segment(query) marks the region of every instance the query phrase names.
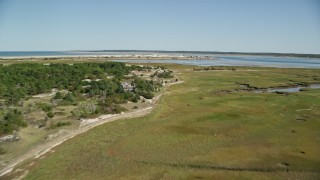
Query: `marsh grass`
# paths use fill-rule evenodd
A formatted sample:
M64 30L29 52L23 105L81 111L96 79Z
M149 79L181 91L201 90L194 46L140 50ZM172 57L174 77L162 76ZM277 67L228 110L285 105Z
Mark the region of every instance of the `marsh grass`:
M31 170L25 179L103 179L107 178L140 179L207 179L243 178L260 179L310 179L319 177L320 165L319 121L320 115L320 90L316 89L285 95L270 93L257 94L250 92L235 92L216 95L210 91L229 90L239 88L237 82L249 84L254 87L260 88L282 86L289 86L296 83L315 83L320 74L320 70L261 68L237 68L237 71L218 71L196 72L189 66L168 65L168 67L179 73L180 78L184 83L170 87L167 94L161 99L157 107L150 115L140 118L121 120L102 125L63 143L51 154L46 154L44 159L38 160L31 166L24 166L18 167ZM297 117L304 117L307 121L297 121ZM15 176L11 174L7 178ZM253 69L257 71L247 71Z

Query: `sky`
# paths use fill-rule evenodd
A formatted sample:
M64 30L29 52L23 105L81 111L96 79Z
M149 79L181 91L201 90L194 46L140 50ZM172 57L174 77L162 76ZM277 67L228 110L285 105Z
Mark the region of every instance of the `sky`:
M320 53L320 0L0 0L0 51L50 51L73 50L116 50L168 50L205 51L260 52L305 53Z

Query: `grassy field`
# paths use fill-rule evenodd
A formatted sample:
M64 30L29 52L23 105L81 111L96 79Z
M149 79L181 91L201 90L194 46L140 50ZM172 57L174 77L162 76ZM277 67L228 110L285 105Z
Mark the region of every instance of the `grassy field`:
M320 89L315 89L289 94L263 93L259 94L245 91L232 91L242 89L237 83L241 83L260 88L283 86L291 86L296 83L320 83L320 70L261 68L239 68L235 71L194 71L189 66L168 65L167 67L174 70L184 82L170 87L167 94L163 96L153 113L143 118L127 119L105 124L95 128L70 140L55 148L53 153L48 153L42 158L26 162L5 177L9 179L27 173L25 179L153 179L220 179L224 178L259 179L316 179L320 177Z

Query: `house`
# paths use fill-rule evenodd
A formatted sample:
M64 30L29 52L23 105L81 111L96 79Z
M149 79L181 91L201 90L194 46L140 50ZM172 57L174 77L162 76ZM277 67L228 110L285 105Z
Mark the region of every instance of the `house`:
M134 86L133 86L130 84L126 82L122 82L121 84L124 90L127 91L133 91L134 90Z

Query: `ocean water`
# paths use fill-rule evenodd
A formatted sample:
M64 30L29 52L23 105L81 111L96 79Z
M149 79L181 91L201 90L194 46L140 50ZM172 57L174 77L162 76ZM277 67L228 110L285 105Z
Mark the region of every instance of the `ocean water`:
M212 60L114 60L120 62L126 62L149 63L161 63L182 64L187 65L208 66L247 66L266 67L289 68L320 68L320 59L308 58L281 57L247 56L215 56L216 59Z
M256 56L234 55L225 55L211 54L215 59L213 60L168 60L116 60L114 61L122 62L155 63L169 63L190 65L207 66L247 66L270 67L296 68L320 68L320 59L316 58L284 57L262 56ZM9 57L23 57L30 56L28 57L47 56L56 57L63 56L88 56L111 55L132 55L136 54L143 55L150 55L154 54L163 55L183 55L187 56L191 55L196 56L203 55L201 54L181 53L180 54L176 53L164 53L142 52L85 52L63 51L12 51L8 52L4 51L0 51L0 58ZM203 54L204 55L210 55L210 54Z
M52 56L80 56L85 55L83 56L92 55L112 55L112 53L106 52L84 52L66 51L0 51L0 58L7 57L27 57Z

